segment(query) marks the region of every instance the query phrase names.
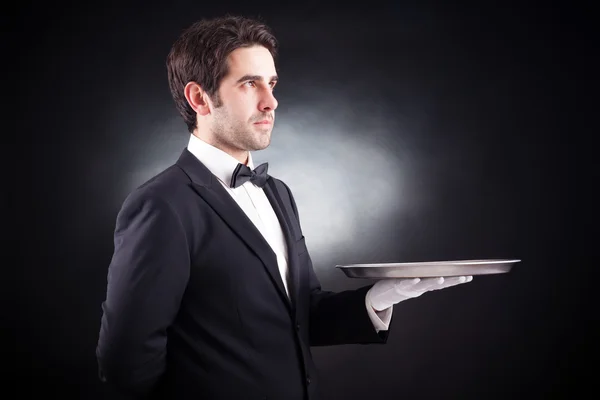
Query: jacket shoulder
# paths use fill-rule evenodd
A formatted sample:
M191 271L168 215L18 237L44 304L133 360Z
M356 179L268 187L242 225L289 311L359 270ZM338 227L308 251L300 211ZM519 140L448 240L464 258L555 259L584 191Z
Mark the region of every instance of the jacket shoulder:
M131 190L124 200L124 204L148 201L154 201L166 203L171 203L178 198L178 194L190 185L190 179L177 165L173 164L140 184Z

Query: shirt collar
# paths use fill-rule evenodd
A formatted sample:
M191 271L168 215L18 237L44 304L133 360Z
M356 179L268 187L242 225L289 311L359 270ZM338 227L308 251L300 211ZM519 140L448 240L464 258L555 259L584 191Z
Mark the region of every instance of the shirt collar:
M207 143L191 133L187 148L190 152L211 171L212 174L214 175L224 183L229 186L233 173L239 162L237 159L225 152ZM247 165L250 169L254 169L254 166L251 153L248 151L248 161Z

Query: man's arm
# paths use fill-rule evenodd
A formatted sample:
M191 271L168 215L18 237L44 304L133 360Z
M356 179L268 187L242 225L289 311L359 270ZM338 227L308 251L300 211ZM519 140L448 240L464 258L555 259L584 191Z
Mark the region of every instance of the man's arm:
M167 202L148 190L137 190L127 198L117 218L114 236L114 253L109 267L106 300L102 303L103 314L96 353L99 365L101 379L122 391L138 395L149 393L160 379L165 369L167 336L166 331L176 316L189 276L189 251L184 229L178 217Z
M348 344L386 343L389 331L385 330L378 331L376 330L365 306L365 300L367 292L373 285L369 285L355 290L342 291L338 293L323 291L309 259L310 288L311 292L310 301L310 346L316 346Z

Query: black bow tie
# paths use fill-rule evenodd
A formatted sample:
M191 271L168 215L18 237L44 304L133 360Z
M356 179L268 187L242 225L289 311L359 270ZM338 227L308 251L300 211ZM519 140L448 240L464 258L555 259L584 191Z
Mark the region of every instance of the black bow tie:
M235 188L239 187L244 183L249 181L261 188L265 185L267 181L267 177L268 163L264 163L258 166L253 170L252 170L247 166L243 164L239 163L235 169L232 176L231 180L230 187Z

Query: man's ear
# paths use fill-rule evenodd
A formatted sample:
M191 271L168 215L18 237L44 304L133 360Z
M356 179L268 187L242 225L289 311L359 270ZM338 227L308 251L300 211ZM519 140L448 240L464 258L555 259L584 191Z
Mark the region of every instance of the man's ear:
M191 108L199 115L204 116L210 114L210 106L209 97L207 93L202 89L200 85L195 82L188 82L184 89L184 94Z

